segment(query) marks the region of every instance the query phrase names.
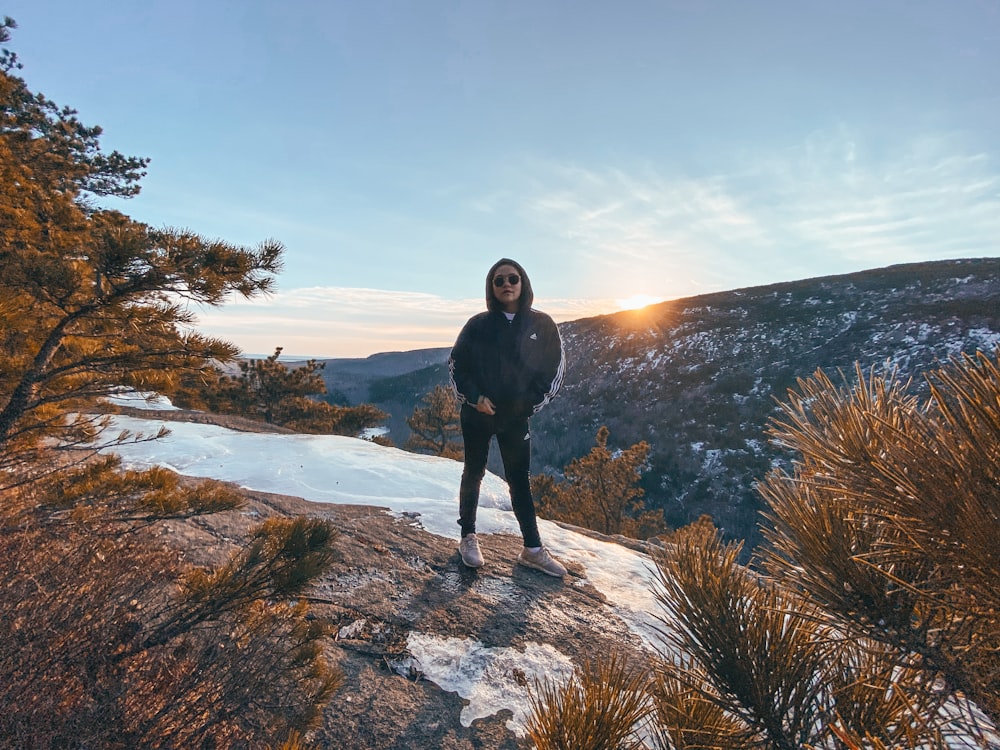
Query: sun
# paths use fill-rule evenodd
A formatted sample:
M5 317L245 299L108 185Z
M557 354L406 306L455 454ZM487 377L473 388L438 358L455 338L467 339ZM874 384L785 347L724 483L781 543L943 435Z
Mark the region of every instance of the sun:
M617 299L616 302L620 310L635 310L664 301L662 298L643 294L636 294L624 299Z

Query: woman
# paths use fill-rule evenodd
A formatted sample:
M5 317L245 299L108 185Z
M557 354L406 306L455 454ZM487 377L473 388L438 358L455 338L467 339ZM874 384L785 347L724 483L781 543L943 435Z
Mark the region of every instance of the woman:
M567 570L547 552L540 540L529 479L530 443L528 419L550 401L562 383L565 363L559 332L550 316L530 308L534 297L529 278L519 263L505 257L492 266L486 278L487 311L473 316L461 330L449 360L451 383L461 407L461 425L464 442L464 467L460 488L460 512L461 540L459 548L463 563L470 568L480 568L484 563L475 532L480 486L485 473L490 441L496 435L515 514L522 534L524 547L517 560L520 564L560 578Z

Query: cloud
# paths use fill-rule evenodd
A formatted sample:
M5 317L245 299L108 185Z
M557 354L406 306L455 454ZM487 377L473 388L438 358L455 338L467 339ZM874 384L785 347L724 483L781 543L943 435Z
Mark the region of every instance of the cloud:
M693 293L693 288L719 283L711 274L700 273L698 269L715 267L727 260L732 248L764 244L767 232L745 201L724 179L716 177L667 177L650 169L631 173L619 168L600 171L546 164L547 179L538 179L535 192L527 194L518 212L547 236L551 235L571 248L576 260L568 269L583 293L624 299L638 293L672 297Z
M220 308L199 308L196 312L198 330L204 334L233 341L248 354L270 354L280 345L285 354L318 357L363 357L377 352L400 351L451 346L467 319L485 308L480 299L449 299L432 294L361 288L329 287L311 287L283 291L267 298L251 300L236 297ZM614 311L618 308L612 299L585 300L552 298L538 304L558 322Z
M921 134L888 145L845 126L814 133L798 145L778 151L729 156L727 172L699 174L663 166L589 168L541 161L520 168L532 176L510 193L510 210L522 216L546 242L563 245L563 256L575 259L565 268L582 295L625 297L640 293L669 297L879 267L896 263L997 254L996 238L1000 235L1000 169L996 155L954 135Z
M988 153L962 152L946 140L928 139L915 143L881 162L839 171L829 170L826 181L807 185L801 200L787 208L789 236L797 238L802 246L828 251L862 267L900 262L970 256L988 256L997 254L996 236L1000 235L1000 177L994 160Z

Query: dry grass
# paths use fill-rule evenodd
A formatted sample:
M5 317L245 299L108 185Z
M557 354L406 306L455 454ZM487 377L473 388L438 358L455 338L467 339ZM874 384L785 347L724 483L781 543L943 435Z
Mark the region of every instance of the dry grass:
M341 682L341 675L329 665L323 651L326 630L294 596L322 569L330 554L331 531L299 519L260 527L241 553L215 571L193 571L176 552L162 546L152 524L158 510L168 518L219 506L229 495L213 483L166 498L172 483L159 472L124 478L103 462L79 471L64 471L49 485L34 483L4 492L0 512L0 735L9 745L24 748L87 747L259 747L318 722L321 709Z

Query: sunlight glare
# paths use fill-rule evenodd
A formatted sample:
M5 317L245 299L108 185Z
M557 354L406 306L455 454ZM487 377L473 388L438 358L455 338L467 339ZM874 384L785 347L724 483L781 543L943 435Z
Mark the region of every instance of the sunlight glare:
M636 294L627 298L615 300L620 310L635 310L664 301L663 298L642 294Z

